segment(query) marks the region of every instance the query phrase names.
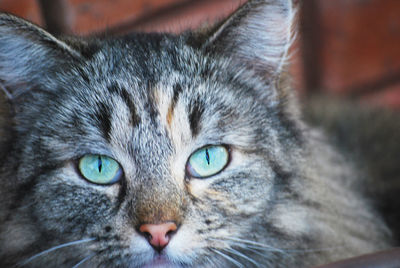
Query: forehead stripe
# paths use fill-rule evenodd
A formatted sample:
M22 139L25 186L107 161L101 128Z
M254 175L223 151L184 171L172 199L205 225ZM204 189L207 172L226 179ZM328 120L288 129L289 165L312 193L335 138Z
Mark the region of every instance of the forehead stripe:
M133 127L137 126L140 122L140 118L136 110L136 108L133 102L131 97L128 92L125 88L121 87L115 83L114 83L108 87L109 92L110 92L117 95L124 101L130 112L131 123Z
M197 136L198 132L199 134L200 126L200 122L204 112L204 103L197 99L194 99L189 105L189 122L191 130L193 136Z
M167 121L168 125L172 125L171 124L173 118L173 115L176 104L178 101L180 95L182 91L182 87L178 84L176 84L173 88L173 97L170 105L168 110L167 117Z
M96 111L94 115L94 119L97 124L98 128L100 129L103 134L104 138L108 141L110 141L111 122L110 120L111 116L111 112L110 108L106 104L102 102L98 102L96 107Z

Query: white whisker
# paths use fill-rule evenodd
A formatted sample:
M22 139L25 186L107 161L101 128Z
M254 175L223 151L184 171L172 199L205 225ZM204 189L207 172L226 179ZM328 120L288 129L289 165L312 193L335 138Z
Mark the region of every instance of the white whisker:
M232 248L228 248L230 249L224 249L227 251L248 261L252 263L258 267L260 267L260 264L251 258L240 252Z
M282 249L281 249L271 246L257 242L249 240L241 239L237 238L227 237L226 240L229 240L243 243L247 245L251 245L260 247L265 249L269 249L270 251L274 251L282 253L284 253L286 252Z
M280 250L276 250L268 248L257 246L245 244L243 243L230 241L229 244L235 246L239 247L244 249L258 254L265 257L265 252L278 252L284 254L286 253ZM262 253L263 251L264 253Z
M324 248L308 249L288 249L285 251L289 252L293 252L298 253L296 252L303 253L309 253L316 252L333 251L341 248L343 247L337 246L335 247Z
M90 242L96 239L94 238L86 238L88 239L84 239L76 241L70 242L53 247L49 249L43 251L37 254L18 264L18 266L23 266L27 264L33 260L41 256L56 250L67 247L79 244Z
M2 83L0 83L0 88L4 93L9 100L12 100L13 99L13 95L8 91Z
M248 247L244 245L237 244L237 246L238 246L245 249L246 250L253 253L258 255L264 258L266 257L265 251L267 250L261 248L259 249L254 249L250 247ZM268 252L270 252L269 250Z
M238 238L226 237L225 240L212 238L208 238L211 240L219 241L224 243L226 239L230 242L228 243L232 245L251 250L250 249L258 250L266 252L278 252L283 254L296 253L311 253L316 252L331 251L336 250L341 248L341 246L332 247L324 248L311 248L307 249L295 248L278 248L274 247L254 241L243 239Z
M236 265L236 266L240 268L244 268L244 266L240 263L231 257L215 249L210 249L214 252L219 255L228 260L232 263Z
M92 254L88 256L83 259L75 265L71 268L78 268L79 265L80 267L80 265L94 257L96 254Z

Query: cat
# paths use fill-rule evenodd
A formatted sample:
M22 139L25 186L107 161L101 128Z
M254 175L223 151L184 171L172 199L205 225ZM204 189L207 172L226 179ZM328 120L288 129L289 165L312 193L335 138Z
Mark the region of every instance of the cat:
M322 131L311 126L304 121L287 72L289 48L293 40L296 12L291 2L284 0L253 0L244 4L229 18L206 31L188 32L180 35L134 33L119 37L95 38L56 38L37 26L8 14L0 14L0 83L5 96L1 103L0 220L0 267L309 267L394 246L394 237L386 222L359 188L366 173L351 162L329 142Z

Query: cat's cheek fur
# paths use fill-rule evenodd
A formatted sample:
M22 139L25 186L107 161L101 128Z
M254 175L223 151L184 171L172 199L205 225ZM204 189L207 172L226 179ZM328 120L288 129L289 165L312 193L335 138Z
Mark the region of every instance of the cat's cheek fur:
M63 174L53 177L39 178L39 181L35 188L34 195L34 199L39 201L31 205L34 215L38 215L37 221L41 223L40 225L43 230L47 232L57 233L60 235L67 233L78 238L92 235L92 227L108 221L115 215L115 209L117 196L119 189L119 185L105 186L95 185L88 182L82 178L68 165L63 169L56 173ZM81 206L84 202L84 207Z
M296 236L301 237L299 236L305 235L311 231L310 228L313 224L311 221L310 217L307 213L302 206L296 205L280 204L282 205L277 205L274 209L273 213L268 216L274 219L273 226L277 229L279 229L288 234L295 237Z
M18 251L24 248L28 248L34 244L39 238L39 234L37 232L36 228L26 219L17 217L4 226L5 231L2 234L0 238L1 243L0 244L0 251L6 253L4 252L9 252L13 253Z

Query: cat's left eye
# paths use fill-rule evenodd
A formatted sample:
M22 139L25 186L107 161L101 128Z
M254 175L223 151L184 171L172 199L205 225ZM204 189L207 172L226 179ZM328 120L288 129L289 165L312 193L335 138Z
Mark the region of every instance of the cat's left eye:
M212 176L218 173L224 169L227 165L229 161L229 150L226 146L220 145L210 145L202 148L194 152L190 157L188 161L186 166L186 170L187 174L191 177L200 178L204 178Z
M106 185L113 184L117 182L121 179L123 173L121 168L117 161L107 156L101 155L88 154L82 157L79 161L79 170L83 177L90 182L97 184Z

